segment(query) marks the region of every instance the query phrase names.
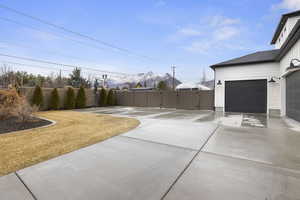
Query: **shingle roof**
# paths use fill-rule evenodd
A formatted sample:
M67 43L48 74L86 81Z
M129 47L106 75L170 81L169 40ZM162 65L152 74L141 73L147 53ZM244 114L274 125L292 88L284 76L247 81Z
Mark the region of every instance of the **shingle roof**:
M277 27L271 42L271 44L275 44L277 39L279 36L281 32L284 27L285 24L288 19L288 18L296 16L300 16L300 10L292 12L282 15L281 19Z
M210 67L214 69L215 67L226 66L230 66L246 64L251 64L267 62L275 62L278 55L279 55L280 51L279 49L275 49L277 50L262 51L254 53L237 58L227 61L216 64Z

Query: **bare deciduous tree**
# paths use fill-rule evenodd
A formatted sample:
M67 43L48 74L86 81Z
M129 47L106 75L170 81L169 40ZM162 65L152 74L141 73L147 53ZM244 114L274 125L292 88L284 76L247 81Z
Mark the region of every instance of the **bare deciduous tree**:
M16 79L16 78L12 70L11 70L10 66L9 66L5 64L3 64L0 68L0 87L7 88L10 86L8 85L15 85Z

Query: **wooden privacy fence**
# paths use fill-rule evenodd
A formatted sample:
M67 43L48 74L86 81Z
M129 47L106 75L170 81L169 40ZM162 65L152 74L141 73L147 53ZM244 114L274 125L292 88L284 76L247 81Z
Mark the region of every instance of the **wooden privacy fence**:
M214 91L212 90L210 91L116 91L117 104L120 106L150 107L174 108L181 109L206 110L214 110ZM95 95L93 89L85 89L87 102L86 101L86 106L89 107L97 106L99 95ZM43 92L44 100L44 104L42 109L47 109L49 105L50 94L53 88L42 88ZM26 96L29 101L31 100L34 88L21 88L21 93ZM66 88L58 88L58 92L60 97L60 107L63 107L66 92ZM79 89L74 89L76 95Z
M118 91L116 94L118 105L123 106L149 107L175 108L180 109L204 110L214 110L214 91L212 90L210 91Z
M96 102L96 98L93 90L89 89L85 89L86 101L86 107L92 107L97 105ZM47 110L49 106L51 93L53 90L53 88L42 88L44 102L43 103L42 110ZM34 90L34 87L24 87L19 89L22 95L26 96L27 99L30 103L32 98ZM64 102L67 89L68 88L57 88L60 99L60 100L59 104L62 109L64 106ZM75 96L76 96L79 89L77 88L73 88L74 90Z

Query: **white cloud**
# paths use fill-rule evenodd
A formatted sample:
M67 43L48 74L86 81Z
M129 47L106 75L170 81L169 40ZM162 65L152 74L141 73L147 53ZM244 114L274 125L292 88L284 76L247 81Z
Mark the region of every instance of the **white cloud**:
M259 46L252 41L248 36L251 37L250 30L246 26L240 19L236 18L232 18L222 15L214 15L212 16L208 16L201 19L196 23L183 25L177 28L173 34L168 37L169 42L175 42L180 49L190 53L201 54L207 56L212 56L223 55L225 51L254 51L258 49L265 49L267 46Z
M278 4L273 5L272 8L275 9L282 9L295 10L300 9L300 0L282 0L282 2Z
M229 26L224 26L226 27L222 27L216 30L215 29L214 35L214 39L219 40L227 40L232 38L238 35L239 35L240 31L238 28Z
M214 42L208 41L194 41L196 42L192 42L189 46L183 47L183 49L189 52L196 53L204 54L208 54L207 52L214 44Z
M191 28L181 28L183 29L179 29L177 33L181 35L188 36L199 36L203 34L201 31Z
M183 40L183 39L196 38L205 34L200 30L197 28L189 26L185 26L187 27L182 27L177 29L177 31L169 36L168 35L168 40L173 42L177 42Z
M235 25L240 23L240 20L238 19L231 18L220 15L216 15L211 17L208 19L208 24L213 27L226 26L231 25Z
M240 24L240 20L238 19L230 18L221 15L217 15L213 16L207 17L199 21L201 23L179 27L175 33L168 37L172 41L178 41L184 39L192 38L197 39L197 37L214 37L211 39L216 40L226 40L231 38L239 34L240 32L238 26Z
M244 47L237 42L239 42L237 38L238 38L242 30L242 26L239 19L231 18L221 15L215 15L201 19L199 24L195 25L191 25L178 29L176 33L170 38L174 39L179 40L184 38L186 40L182 40L185 44L182 45L184 50L195 53L205 54L209 51L230 49L231 50L239 50Z
M252 50L256 48L257 47L251 46L250 46L240 43L241 42L234 43L227 41L222 42L209 40L203 40L201 41L196 41L190 44L189 46L183 47L184 49L185 50L192 53L196 53L206 55L215 55L219 53L221 53L225 50Z
M156 7L162 7L166 5L167 4L166 1L162 0L158 0L155 4Z

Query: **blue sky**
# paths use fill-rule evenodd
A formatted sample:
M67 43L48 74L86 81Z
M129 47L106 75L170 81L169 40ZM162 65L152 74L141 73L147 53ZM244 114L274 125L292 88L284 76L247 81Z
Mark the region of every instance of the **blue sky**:
M271 49L269 44L281 14L298 9L300 9L300 0L243 0L235 1L213 0L126 0L112 0L108 1L98 0L81 1L77 0L54 0L48 1L28 0L24 1L14 0L1 0L0 3L32 15L101 40L130 50L136 54L146 55L151 58L146 58L121 52L93 42L63 32L0 8L0 52L2 53L48 60L70 64L126 73L139 73L151 71L162 74L171 71L171 65L177 65L177 76L183 81L199 81L204 68L209 78L213 78L213 72L209 69L210 65L255 51ZM1 20L1 17L12 19L27 26L18 25ZM35 68L26 68L29 72L40 73L50 73L41 69ZM0 61L16 61L22 63L29 62L0 57ZM73 41L75 40L86 44L84 45ZM16 70L25 68L15 66ZM26 27L31 25L34 29Z

